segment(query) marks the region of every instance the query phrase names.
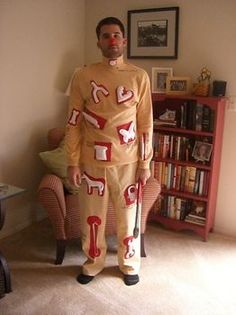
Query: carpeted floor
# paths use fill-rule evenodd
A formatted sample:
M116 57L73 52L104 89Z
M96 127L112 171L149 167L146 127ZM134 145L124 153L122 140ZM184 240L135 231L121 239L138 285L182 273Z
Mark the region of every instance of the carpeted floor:
M177 233L166 230L156 224L148 225L146 236L146 249L148 257L142 259L142 266L140 274L140 283L135 286L129 287L125 286L117 266L115 247L115 239L109 239L110 250L107 255L106 268L90 284L83 286L77 283L75 279L85 258L81 252L79 244L74 243L69 245L63 265L55 266L53 262L55 253L55 245L49 221L44 220L0 242L0 248L7 259L11 270L13 292L0 299L0 315L77 315L81 314L92 315L111 315L115 314L132 315L236 315L236 240L231 238L215 234L211 234L208 242L204 242L196 235L189 233Z

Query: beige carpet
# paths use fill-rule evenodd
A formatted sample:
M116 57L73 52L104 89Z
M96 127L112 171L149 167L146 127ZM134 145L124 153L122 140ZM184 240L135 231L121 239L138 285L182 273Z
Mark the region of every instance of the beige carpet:
M125 286L117 266L116 254L114 250L115 244L114 239L109 239L110 249L107 258L107 268L91 283L85 286L78 284L75 279L80 269L79 265L83 264L84 256L76 243L69 245L63 265L57 266L53 265L54 253L54 240L49 222L45 220L26 229L0 242L0 248L8 260L11 271L13 291L0 300L0 315L63 315L92 314L111 315L115 314L128 315L155 315L236 315L236 240L211 233L208 243L203 242L198 236L190 233L177 233L166 230L154 223L148 226L146 237L146 248L148 257L142 259L142 268L140 274L141 282L135 286L131 287Z

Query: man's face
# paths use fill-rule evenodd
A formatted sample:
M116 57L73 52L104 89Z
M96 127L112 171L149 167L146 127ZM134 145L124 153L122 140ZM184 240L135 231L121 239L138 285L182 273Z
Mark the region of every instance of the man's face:
M127 40L124 38L119 26L115 25L111 24L113 25L102 25L101 30L98 42L97 41L97 46L101 49L103 56L111 59L116 58L122 55L123 55L124 49L126 45Z

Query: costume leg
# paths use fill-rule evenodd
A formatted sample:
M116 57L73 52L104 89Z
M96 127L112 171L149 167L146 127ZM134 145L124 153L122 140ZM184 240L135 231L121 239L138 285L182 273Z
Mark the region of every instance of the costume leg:
M107 178L109 178L109 184L110 194L115 210L116 208L117 225L118 247L118 261L120 270L127 275L134 275L139 273L140 265L140 235L136 238L133 237L133 231L135 223L136 209L136 193L137 189L135 181L135 175L137 167L137 163L131 163L133 164L119 166L110 168L107 169ZM113 180L113 186L111 183Z
M81 213L81 237L83 250L88 259L83 266L82 271L84 275L94 276L100 272L104 267L106 251L107 247L105 239L105 231L106 217L108 202L108 192L106 183L105 168L100 168L84 165L82 167L83 174L81 188L79 194L79 205Z

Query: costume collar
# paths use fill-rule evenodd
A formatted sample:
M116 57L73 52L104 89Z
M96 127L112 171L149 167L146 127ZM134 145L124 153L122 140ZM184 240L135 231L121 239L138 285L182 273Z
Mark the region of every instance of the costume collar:
M107 58L103 56L103 60L102 63L110 66L113 67L123 64L123 55L121 56L120 57L111 59L112 58Z

